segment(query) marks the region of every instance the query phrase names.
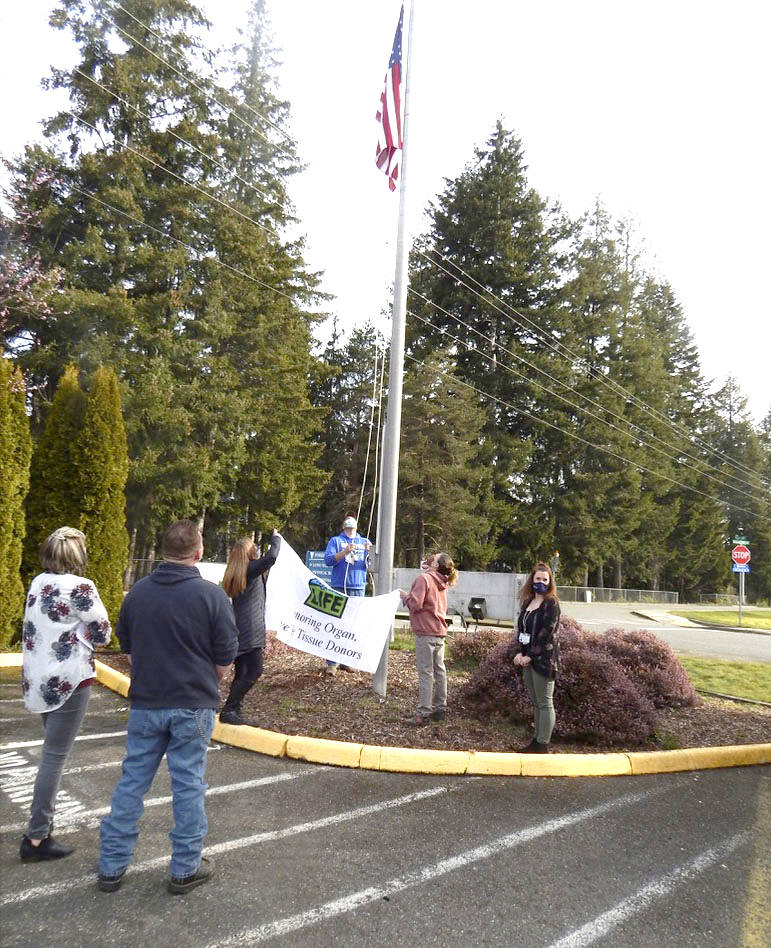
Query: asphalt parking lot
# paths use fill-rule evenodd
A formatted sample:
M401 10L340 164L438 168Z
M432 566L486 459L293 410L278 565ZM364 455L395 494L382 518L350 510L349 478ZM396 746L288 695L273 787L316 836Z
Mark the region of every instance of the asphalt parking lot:
M119 892L103 894L94 886L99 822L118 776L125 738L126 700L98 686L62 781L55 834L78 848L74 855L60 862L23 865L17 858L42 738L39 720L23 710L17 683L5 680L0 686L0 903L3 946L212 946L268 944L309 946L488 945L738 946L767 945L771 775L767 766L632 778L571 779L436 777L349 770L265 757L214 743L209 754L206 851L216 862L216 878L182 898L166 892L171 821L169 778L163 766L147 798L135 860Z

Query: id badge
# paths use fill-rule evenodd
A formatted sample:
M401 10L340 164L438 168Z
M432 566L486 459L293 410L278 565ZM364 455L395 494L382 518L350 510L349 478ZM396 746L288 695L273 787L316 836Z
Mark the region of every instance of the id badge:
M527 645L531 642L531 637L529 633L524 632L520 632L518 638L519 642L523 645Z

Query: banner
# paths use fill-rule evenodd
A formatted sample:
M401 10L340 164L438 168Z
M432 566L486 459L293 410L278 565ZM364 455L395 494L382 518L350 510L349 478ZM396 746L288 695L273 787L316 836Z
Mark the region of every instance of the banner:
M278 639L293 648L370 673L376 672L401 598L398 591L373 597L349 597L332 589L309 570L283 537L276 563L271 567L266 589L265 618L266 629L275 631Z

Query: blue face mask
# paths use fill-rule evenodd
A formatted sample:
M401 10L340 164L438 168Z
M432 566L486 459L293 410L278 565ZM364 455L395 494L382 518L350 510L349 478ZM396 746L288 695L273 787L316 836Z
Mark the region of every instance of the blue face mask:
M547 592L549 587L547 583L539 582L533 582L532 587L534 592L539 594L543 594Z

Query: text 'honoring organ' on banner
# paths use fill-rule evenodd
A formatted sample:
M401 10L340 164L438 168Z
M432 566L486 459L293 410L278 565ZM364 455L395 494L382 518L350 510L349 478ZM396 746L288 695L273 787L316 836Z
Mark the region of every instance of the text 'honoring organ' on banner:
M277 559L271 568L266 589L265 618L266 629L275 631L278 639L293 648L370 673L375 673L386 644L400 598L399 590L373 597L348 596L334 590L310 571L283 537Z

